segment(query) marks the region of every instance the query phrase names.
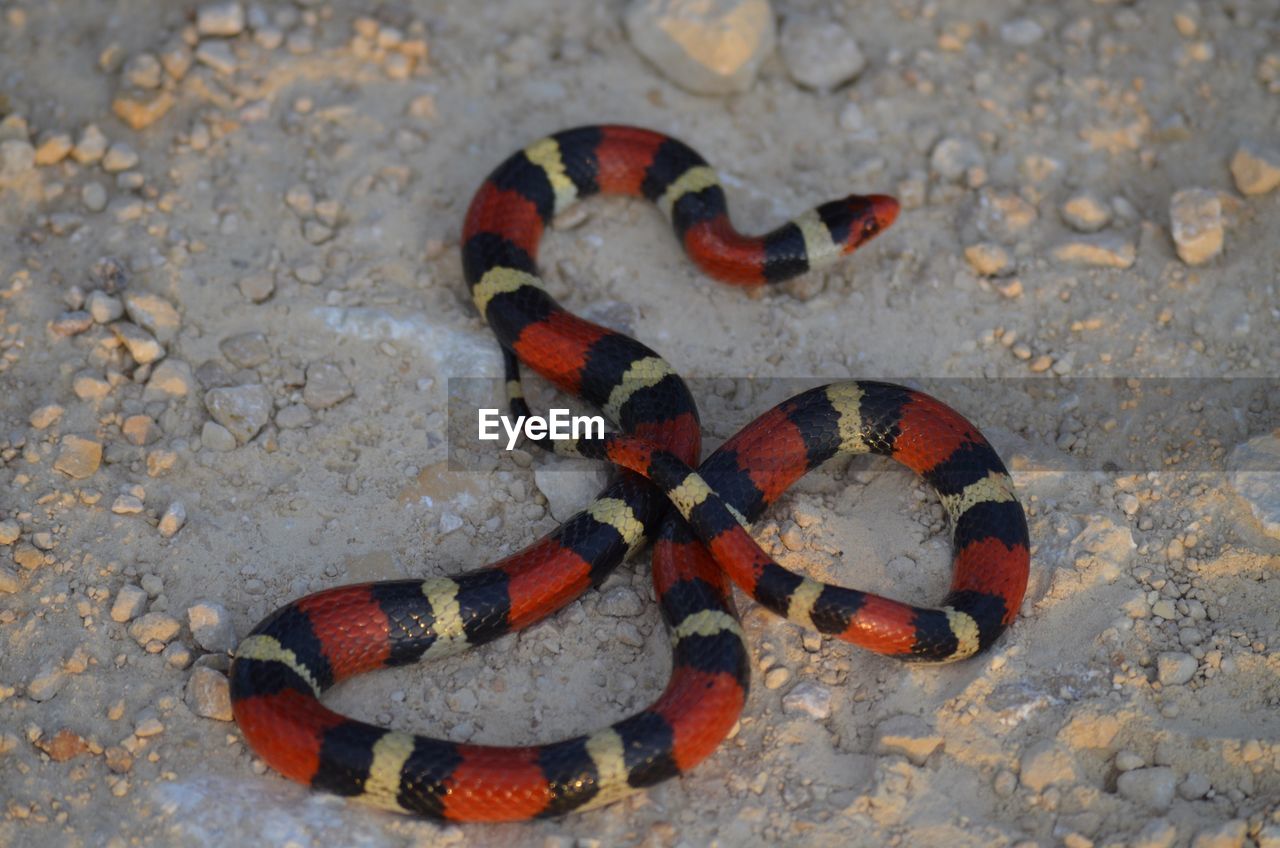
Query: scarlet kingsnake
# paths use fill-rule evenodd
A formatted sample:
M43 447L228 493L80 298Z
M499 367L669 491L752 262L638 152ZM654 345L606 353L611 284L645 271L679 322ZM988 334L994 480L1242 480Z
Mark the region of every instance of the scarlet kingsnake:
M607 459L627 469L583 511L519 553L462 576L370 583L322 591L285 606L260 623L240 645L230 673L234 715L249 745L271 766L296 781L387 808L452 820L520 820L600 805L688 770L711 753L734 726L748 695L748 656L732 599L729 578L765 607L822 632L901 659L945 661L968 657L992 644L1018 613L1028 576L1029 550L1025 518L1003 464L976 428L943 403L909 388L874 382L844 382L804 392L765 413L700 464L699 413L685 384L655 352L627 336L583 320L563 310L542 287L534 261L546 224L578 199L597 193L644 196L668 215L687 253L705 272L724 281L749 286L777 282L831 263L891 225L898 203L886 196L854 196L824 204L761 238L739 235L729 222L723 190L706 162L685 144L653 131L620 126L592 126L557 133L511 156L490 175L473 199L463 227L462 262L474 301L503 347L513 410L528 411L520 391L519 362L603 411L619 429L600 440L556 444L557 451ZM317 697L334 682L366 671L454 653L541 620L597 584L649 538L653 540L653 580L675 650L671 682L653 706L606 729L547 745L516 747L459 744L376 727L327 710ZM939 609L920 608L797 576L770 560L744 528L800 476L837 454L869 453L893 456L933 485L953 523L955 558L951 590Z

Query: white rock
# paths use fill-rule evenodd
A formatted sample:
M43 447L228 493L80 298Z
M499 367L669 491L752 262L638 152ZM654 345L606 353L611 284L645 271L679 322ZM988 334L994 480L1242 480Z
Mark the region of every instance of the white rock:
M1166 809L1172 802L1176 785L1176 774L1173 769L1165 766L1158 766L1132 770L1118 776L1116 783L1118 793L1129 800L1155 809Z
M221 603L208 600L201 600L187 608L187 616L189 627L197 644L206 651L218 653L227 653L236 645L236 639L229 613Z
M811 681L802 681L795 686L783 697L783 709L786 714L805 714L819 721L827 719L831 713L831 692L824 687Z
M87 210L95 213L103 211L107 207L108 195L102 184L96 181L90 181L81 188L81 200Z
M245 16L243 6L235 0L228 2L210 2L202 4L197 11L197 32L202 35L229 37L237 35L244 30Z
M274 408L269 390L259 384L247 384L238 386L212 389L205 394L205 405L212 418L231 433L239 444L248 443L269 420Z
M839 23L803 13L788 16L784 23L779 41L779 51L790 75L800 85L819 90L831 89L856 77L866 65L866 61L854 37Z
M776 36L774 17L767 0L632 0L624 16L628 36L635 48L663 74L685 89L699 94L722 94L745 91L750 88L760 65L773 48Z
M1231 487L1249 505L1254 517L1268 536L1280 539L1280 469L1280 444L1280 428L1270 433L1257 436L1232 450L1229 461Z
M880 753L901 754L916 765L923 765L928 758L943 742L943 737L939 734L922 719L912 715L898 715L885 720L877 726L875 738L876 751Z
M1188 654L1181 652L1164 652L1157 655L1157 670L1159 682L1167 686L1184 684L1192 679L1197 669L1197 662L1195 658Z
M159 520L157 528L162 537L169 538L175 535L185 524L187 517L185 506L181 501L175 501L168 506Z
M110 611L110 616L113 621L121 623L131 621L144 611L147 599L147 593L139 587L131 584L125 584L119 590Z
M551 516L562 523L579 511L587 507L592 501L607 485L612 473L609 467L601 465L589 465L578 463L547 467L540 462L534 469L534 482L540 492L546 497Z
M1237 188L1245 195L1257 195L1269 192L1280 186L1280 149L1271 147L1260 147L1247 142L1240 145L1230 162L1230 169Z
M1199 265L1209 261L1222 251L1224 239L1224 223L1220 199L1216 192L1207 189L1194 188L1177 191L1173 196L1170 205L1171 233L1179 256L1187 265Z

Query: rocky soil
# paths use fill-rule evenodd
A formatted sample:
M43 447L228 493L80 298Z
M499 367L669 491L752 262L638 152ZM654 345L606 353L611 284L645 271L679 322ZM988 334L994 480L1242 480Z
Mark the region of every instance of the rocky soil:
M892 0L886 3L511 0L493 3L167 2L53 4L8 0L0 8L0 840L11 845L625 845L1280 846L1280 190L1280 3L1269 0L1151 3ZM1006 456L1027 508L1034 545L1032 582L1017 625L985 656L951 667L906 666L803 631L741 600L755 665L751 696L736 734L692 774L601 810L553 821L497 827L433 825L318 795L275 776L246 749L230 717L225 670L236 643L264 614L306 592L358 580L459 573L528 544L588 501L604 471L548 467L524 454L480 468L450 460L449 393L461 378L499 376L497 348L466 297L457 243L469 194L506 154L561 127L610 121L644 124L688 140L720 170L738 224L759 232L838 193L896 193L905 208L895 228L841 267L754 298L699 276L648 204L601 199L570 213L545 240L542 261L551 289L571 310L635 334L694 380L711 448L791 390L847 376L917 381L964 410ZM354 716L454 739L523 745L560 739L626 716L656 698L671 666L643 555L550 620L463 657L350 681L328 699ZM785 564L819 577L929 603L945 592L950 537L937 498L904 470L862 459L810 475L757 525L758 537Z

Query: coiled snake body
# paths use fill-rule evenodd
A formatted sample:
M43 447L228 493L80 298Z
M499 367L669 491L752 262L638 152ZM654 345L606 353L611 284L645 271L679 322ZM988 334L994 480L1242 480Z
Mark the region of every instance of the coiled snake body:
M519 387L521 364L603 411L618 429L600 440L547 444L558 452L606 459L627 469L582 512L521 552L462 576L370 583L325 590L289 604L263 620L239 646L230 674L234 716L251 748L277 771L314 787L388 808L451 820L521 820L602 804L687 771L713 751L735 724L748 694L748 657L731 594L731 582L779 615L871 650L909 660L948 661L970 656L989 646L1016 617L1029 573L1026 521L1001 460L975 427L939 401L906 387L865 381L830 384L793 397L756 419L701 463L697 407L682 379L649 347L566 312L545 291L534 264L541 235L552 217L579 199L597 193L644 196L667 214L686 252L709 276L746 287L776 282L834 262L891 225L899 209L892 198L872 194L828 202L762 237L741 236L729 222L723 191L708 163L683 143L653 131L621 126L594 126L559 132L512 155L489 176L471 203L463 229L463 265L473 299L503 348L512 411L528 412ZM367 671L455 653L541 620L600 582L634 550L652 540L654 586L674 644L673 677L652 706L603 730L549 744L527 747L461 744L377 727L339 715L320 704L319 695L336 681ZM939 608L921 608L798 576L769 559L745 528L795 480L837 454L889 455L923 476L937 492L953 525L954 567L950 591Z

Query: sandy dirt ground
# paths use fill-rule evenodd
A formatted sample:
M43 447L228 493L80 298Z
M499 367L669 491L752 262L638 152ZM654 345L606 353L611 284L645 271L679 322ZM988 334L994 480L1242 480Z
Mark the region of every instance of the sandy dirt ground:
M631 48L617 1L262 3L237 34L197 36L191 2L53 3L0 2L0 843L12 845L623 845L1280 846L1280 410L1275 381L1280 361L1280 190L1247 194L1230 166L1239 146L1280 139L1280 4L1273 2L775 2L778 19L821 14L858 39L867 67L831 92L802 88L772 51L749 92L713 98L685 93ZM736 734L694 772L596 812L513 826L439 826L313 793L266 770L226 718L226 653L264 614L306 592L358 580L461 573L528 544L588 501L603 471L449 467L449 380L500 374L496 345L467 298L457 247L465 204L486 173L510 152L560 127L599 122L639 123L686 139L719 169L741 228L760 232L830 197L854 191L896 193L905 208L895 228L837 269L756 298L698 275L649 204L598 199L546 238L541 262L553 292L572 311L626 329L694 380L711 448L793 389L847 376L919 381L972 417L1008 461L1029 514L1034 570L1020 620L987 655L951 667L906 666L803 631L739 598L753 659L753 688ZM345 682L327 700L350 715L459 741L533 745L592 730L644 707L662 691L672 662L643 554L550 620L461 657ZM862 459L810 475L756 525L764 547L805 573L918 602L937 601L946 587L950 538L938 500L905 470ZM1182 239L1200 265L1180 258L1172 230L1184 212Z

